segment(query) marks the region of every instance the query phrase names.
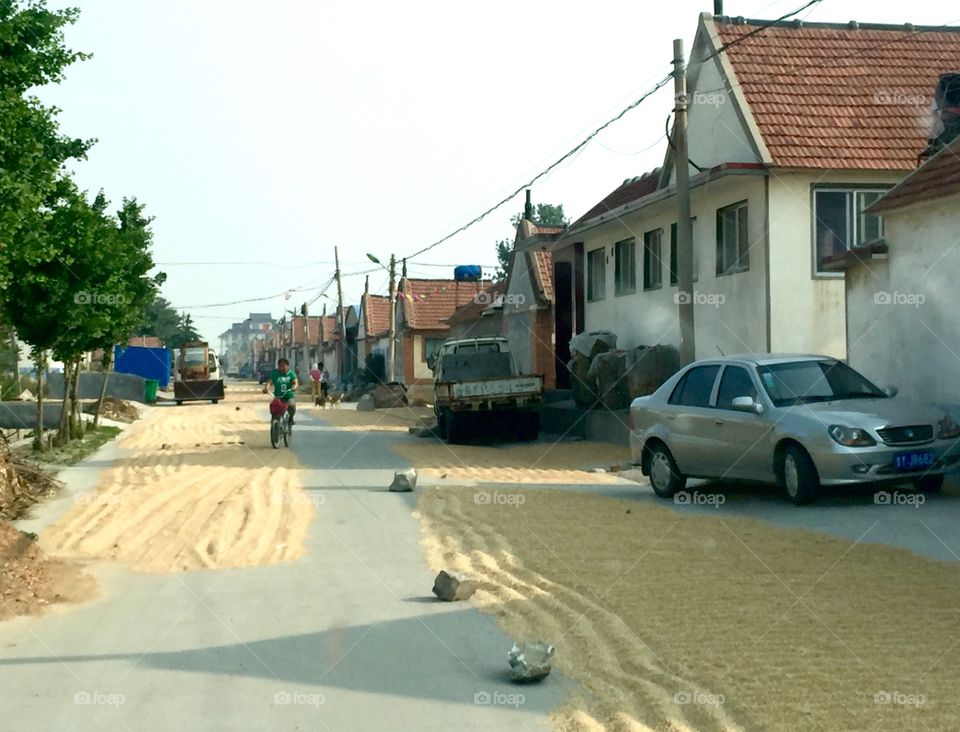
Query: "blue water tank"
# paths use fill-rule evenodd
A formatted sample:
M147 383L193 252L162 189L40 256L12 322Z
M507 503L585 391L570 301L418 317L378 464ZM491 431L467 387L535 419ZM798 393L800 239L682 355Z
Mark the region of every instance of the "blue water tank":
M454 274L455 281L464 282L480 281L482 278L482 268L478 265L464 265L455 267Z

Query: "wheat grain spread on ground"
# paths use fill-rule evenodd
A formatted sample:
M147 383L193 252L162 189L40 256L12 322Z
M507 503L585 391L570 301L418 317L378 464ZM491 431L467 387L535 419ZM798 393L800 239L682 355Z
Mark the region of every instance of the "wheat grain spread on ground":
M776 528L751 519L689 517L664 507L565 491L527 490L522 502L476 503L473 488L425 489L417 503L431 568L463 571L484 582L475 602L485 611L496 614L511 635L541 637L557 645L557 666L580 683L584 693L553 716L558 730L909 730L954 730L960 707L955 680L960 648L960 565L926 559L897 548L860 544L808 532Z
M53 556L120 560L139 570L157 572L248 566L295 560L301 556L314 509L297 476L298 461L289 449L273 450L268 440L267 399L255 387L231 385L226 399L217 405L202 402L157 407L147 420L136 424L117 443L131 452L106 470L97 491L80 499L64 517L40 536L40 545Z

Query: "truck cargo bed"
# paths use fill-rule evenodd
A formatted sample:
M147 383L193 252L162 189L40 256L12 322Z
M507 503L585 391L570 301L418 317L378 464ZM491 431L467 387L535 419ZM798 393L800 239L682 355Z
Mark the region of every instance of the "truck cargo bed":
M224 398L224 389L223 380L206 380L174 381L174 398L178 404L187 401L202 401L209 400L215 403Z

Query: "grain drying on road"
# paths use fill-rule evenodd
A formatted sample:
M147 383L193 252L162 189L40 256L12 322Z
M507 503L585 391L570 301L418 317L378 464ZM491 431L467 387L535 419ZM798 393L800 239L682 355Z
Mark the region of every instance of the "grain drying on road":
M521 503L476 502L477 488L436 487L423 491L418 502L424 542L432 569L453 569L479 578L484 584L475 597L482 610L495 614L511 636L539 636L557 645L557 667L580 683L583 693L553 716L560 730L839 730L954 730L960 707L954 680L960 637L960 566L920 557L906 550L779 528L749 519L692 516L640 502L565 491L527 490Z
M105 471L97 491L81 498L61 520L40 535L40 545L53 556L119 560L140 571L159 572L250 566L295 560L301 556L314 507L298 482L296 457L290 450L274 450L269 446L265 397L252 387L232 386L221 404L193 403L157 407L146 421L137 424L118 442L126 453Z

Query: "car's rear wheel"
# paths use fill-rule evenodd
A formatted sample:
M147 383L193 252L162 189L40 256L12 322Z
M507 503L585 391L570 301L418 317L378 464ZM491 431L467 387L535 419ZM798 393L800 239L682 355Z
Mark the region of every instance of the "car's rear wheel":
M796 505L803 505L814 501L819 493L820 487L820 480L815 465L805 450L797 445L787 447L784 457L781 480L784 488L790 501Z
M928 475L912 480L914 487L917 491L925 493L938 493L942 489L944 482L944 475Z
M650 447L649 480L656 495L662 498L671 498L685 486L686 479L680 472L669 450L665 445L659 444Z

